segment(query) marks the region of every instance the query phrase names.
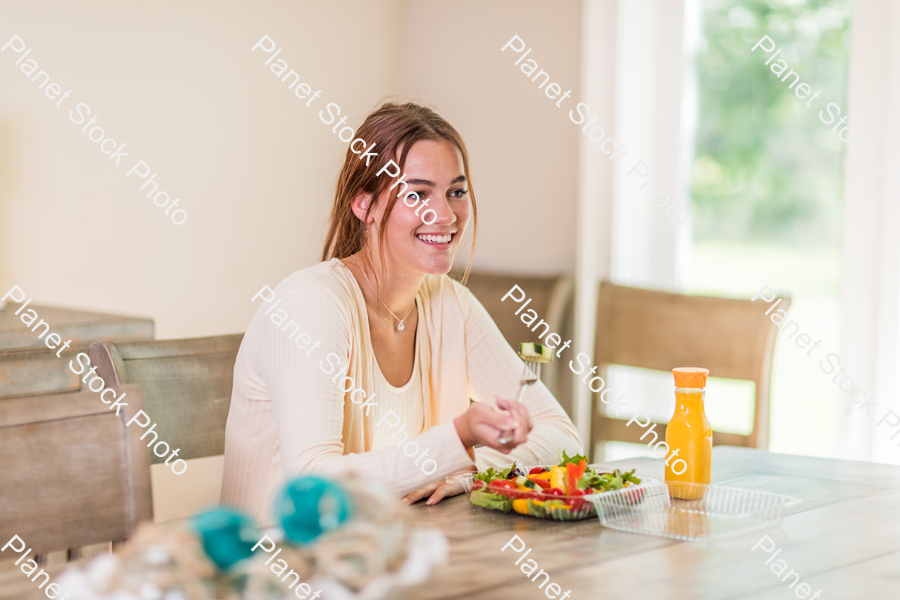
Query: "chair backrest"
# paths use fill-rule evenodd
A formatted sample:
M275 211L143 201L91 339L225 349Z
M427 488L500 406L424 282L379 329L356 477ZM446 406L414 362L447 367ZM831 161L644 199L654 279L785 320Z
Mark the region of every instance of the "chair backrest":
M92 364L98 365L97 373L107 381L140 385L143 391L146 412L157 425L160 440L164 440L173 448L181 448L179 458L188 459L224 454L225 427L231 399L234 364L243 334L212 337L117 343L95 342L89 352ZM166 459L152 455L152 464L162 463Z
M595 353L597 363L603 367L612 364L668 371L678 366L694 366L708 368L712 376L754 381L755 387L754 429L747 436L714 431L714 443L768 448L770 371L777 329L762 303L746 300L686 295L622 286L603 281L599 292ZM645 429L626 428L624 420L607 418L598 412L598 394L594 394L591 453L599 441L624 441L641 443L638 438ZM790 305L790 298L784 298L777 308L786 310ZM665 426L658 425L657 430L663 440Z
M466 285L486 309L510 345L517 350L520 342L538 342L538 334L543 333L546 328L542 326L537 332L532 332L541 319L551 325L548 333L557 333L564 341L572 339L574 324L573 304L574 300L574 279L568 275L546 276L529 276L480 272L472 272ZM541 379L567 412L571 415L571 377L565 375L570 372L563 361L555 360L541 370ZM518 304L511 298L501 299L517 285L525 293L525 299ZM529 327L521 318L531 308L541 317ZM516 311L530 299L525 310L516 315Z
M137 386L122 386L115 394L127 393L128 402L118 416L93 392L66 393L4 400L0 406L0 537L5 542L17 534L36 554L126 540L141 522L152 520L152 507L149 451L140 440L141 428L125 425L143 406L141 391Z

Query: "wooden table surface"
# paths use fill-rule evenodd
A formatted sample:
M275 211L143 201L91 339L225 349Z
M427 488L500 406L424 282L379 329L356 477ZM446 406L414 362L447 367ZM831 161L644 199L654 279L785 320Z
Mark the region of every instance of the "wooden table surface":
M516 534L532 549L525 562L532 558L571 599L688 600L778 600L798 597L764 563L772 555L750 549L766 534L775 542L789 568L800 574L800 583L806 583L824 599L897 600L900 596L900 467L775 454L749 449L718 446L713 449L713 483L789 495L802 499L780 526L719 542L701 543L626 533L601 527L598 519L563 523L489 511L471 505L463 495L433 505L415 504L418 526L441 528L450 542L449 564L439 566L432 578L405 598L420 600L538 600L548 597L514 563L522 555L500 549ZM0 564L0 599L40 598L44 596L11 564ZM663 478L662 460L632 459L605 464L638 469L638 473ZM58 574L62 564L48 570Z
M417 600L481 599L488 600L540 600L546 593L534 583L514 563L522 554L500 549L516 534L533 550L528 554L550 577L573 600L589 599L768 600L795 598L796 586L806 582L821 599L900 599L900 467L895 466L774 454L751 449L718 446L713 449L712 483L788 495L803 499L778 527L718 542L683 542L672 539L627 533L601 527L598 519L563 523L493 512L471 505L463 495L433 506L415 505L421 526L442 528L450 543L449 563L439 568L434 577L411 597ZM793 576L783 584L764 562L773 554L750 549L766 534L783 550L770 565L783 558L789 569L800 573L800 583L789 589ZM632 459L605 464L638 469L638 473L663 478L662 460Z

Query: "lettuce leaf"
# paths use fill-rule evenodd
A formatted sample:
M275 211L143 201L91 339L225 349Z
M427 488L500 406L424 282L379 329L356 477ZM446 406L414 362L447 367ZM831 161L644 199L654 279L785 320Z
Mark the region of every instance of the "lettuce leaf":
M635 484L641 484L641 479L634 476L636 469L632 469L632 470L628 472L622 473L622 477L624 481L628 482L629 480Z
M579 480L577 484L577 488L583 490L590 488L599 491L606 491L622 489L625 483L630 481L634 484L639 484L642 480L634 476L635 468L628 472L622 473L617 469L612 473L599 474L593 469L588 469L585 473Z
M498 510L509 513L512 509L512 499L504 496L496 492L490 492L483 490L476 490L471 493L470 498L470 502L475 505L494 510Z
M548 514L547 510L541 505L536 504L532 501L528 501L529 515L541 518L546 518Z
M583 455L576 454L575 456L569 457L564 450L560 449L558 452L559 462L559 466L564 466L568 463L572 463L578 465L581 460L585 460L587 464L587 457Z
M584 490L589 488L598 489L605 487L607 484L608 479L600 475L594 470L594 469L588 468L576 484L577 489Z
M515 461L510 467L496 471L492 468L488 468L486 471L480 472L474 475L474 479L488 483L496 479L507 479L509 475L516 467Z

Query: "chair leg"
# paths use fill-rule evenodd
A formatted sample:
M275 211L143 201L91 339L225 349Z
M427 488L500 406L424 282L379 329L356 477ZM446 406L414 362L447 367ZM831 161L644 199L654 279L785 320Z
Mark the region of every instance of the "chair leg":
M39 553L34 555L34 560L38 566L43 567L47 565L48 554Z
M67 562L70 562L80 560L82 557L82 552L81 548L73 548L67 550Z

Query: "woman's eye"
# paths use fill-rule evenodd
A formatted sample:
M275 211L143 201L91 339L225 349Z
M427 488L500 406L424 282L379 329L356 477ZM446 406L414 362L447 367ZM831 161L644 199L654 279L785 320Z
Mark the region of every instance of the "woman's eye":
M419 200L425 196L424 192L418 191L408 191L404 197L404 203L408 206L412 207L418 204Z
M467 194L469 190L461 189L457 189L459 190L455 190L450 194L452 195L456 195L456 197L461 197Z

